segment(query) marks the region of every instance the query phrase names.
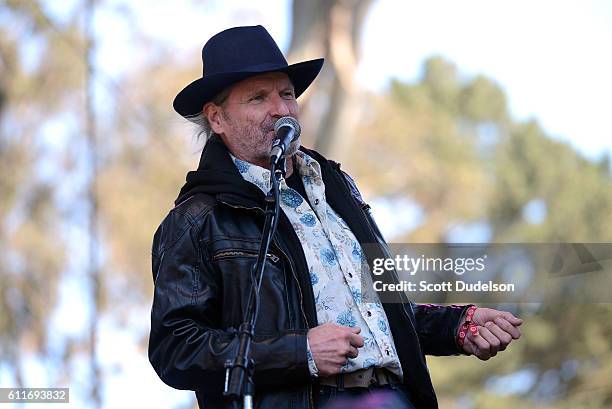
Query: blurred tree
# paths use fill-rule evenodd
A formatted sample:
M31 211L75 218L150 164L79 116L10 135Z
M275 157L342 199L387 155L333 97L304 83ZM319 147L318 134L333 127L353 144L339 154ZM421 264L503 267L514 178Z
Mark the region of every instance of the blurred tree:
M60 29L53 26L37 1L22 2L8 1L0 5L0 119L0 245L2 249L0 259L0 355L13 374L17 386L25 386L22 365L24 355L46 356L50 306L55 304L60 274L66 265L66 247L59 233L62 219L55 193L55 180L40 170L54 168L49 157L49 146L42 142L45 122L62 113L78 93L82 66L69 49L70 44L79 44L80 39L74 20ZM31 51L38 45L40 52L34 61L25 61L26 47Z
M420 226L404 239L419 242L445 242L449 223L479 219L485 210L489 182L478 155L477 135L457 120L459 109L458 96L461 90L454 67L438 58L425 61L423 80L417 84L411 85L393 81L387 95L372 97L372 108L368 116L362 120L350 149L351 162L347 165L365 186L369 194L390 196L395 198L409 196L422 208L425 218ZM437 78L444 78L443 83L439 83Z
M495 157L496 182L489 213L498 240L503 241L523 240L534 241L605 242L610 239L612 228L612 218L608 215L612 207L612 184L609 173L602 170L600 166L582 157L565 143L551 140L534 121L521 124L516 124L509 129L508 136L500 142ZM535 224L525 217L525 207L533 200L540 200L546 216L541 223Z
M320 57L325 57L325 64L317 79L316 86L308 90L306 94L300 98L302 110L301 119L305 126L304 139L305 144L331 156L342 160L345 154L344 148L349 144L359 119L361 101L358 88L355 83L354 78L360 56L359 47L364 20L373 0L293 0L292 5L292 31L288 59L293 62Z
M385 95L373 96L370 113L360 125L350 154L352 167L367 196L409 198L424 210L422 223L415 229L395 238L396 242L446 242L449 230L456 224L485 223L490 229L492 242L609 242L612 229L612 180L605 161L593 162L582 157L566 143L553 140L533 121L522 122L513 120L508 112L505 94L499 86L484 76L460 80L456 67L437 56L425 61L421 79L412 85L393 81ZM612 372L612 325L606 317L612 313L612 304L595 304L587 300L561 300L559 304L519 305L517 312L526 317L523 340L513 345L499 357L485 363L474 358L456 357L429 359L432 375L440 390L442 407L456 407L458 397L469 407L481 408L540 407L609 407L612 401L612 385L609 380ZM512 382L521 386L518 391L504 396L505 385ZM539 208L537 218L529 214L535 202ZM610 285L608 276L601 276L600 285Z
M170 209L187 172L198 160L199 153L184 135L186 121L178 121L168 101L172 100L174 91L189 80L192 76L188 69L152 61L147 65L127 74L117 86L128 92L116 95L113 116L117 122L107 122L102 130L113 135L112 155L108 155L100 175L100 191L104 193L100 206L103 237L110 253L107 262L108 282L112 283L112 290L108 293L110 305L120 309L150 304L152 292L150 257L152 236L160 222ZM171 56L171 51L158 49L155 55L162 61ZM164 86L149 87L151 81Z

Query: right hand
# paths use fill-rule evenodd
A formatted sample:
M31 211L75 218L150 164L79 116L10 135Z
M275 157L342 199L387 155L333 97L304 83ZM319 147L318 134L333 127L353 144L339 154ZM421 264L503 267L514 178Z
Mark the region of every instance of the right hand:
M340 373L340 368L348 362L348 358L356 358L358 355L358 348L363 347L364 343L363 337L358 335L362 330L358 327L351 327L343 326L332 323L325 323L309 330L307 335L310 348L314 360L318 370L318 375L323 377L333 375Z

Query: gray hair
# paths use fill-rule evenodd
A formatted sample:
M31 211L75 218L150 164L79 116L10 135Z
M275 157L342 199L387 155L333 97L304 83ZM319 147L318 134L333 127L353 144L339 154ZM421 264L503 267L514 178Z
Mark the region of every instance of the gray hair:
M195 128L194 137L197 142L203 141L203 146L205 146L208 141L213 133L210 123L205 115L201 111L199 114L186 118L190 121L195 124Z
M194 136L198 142L202 139L204 143L203 146L205 146L208 141L213 135L214 133L207 117L201 110L197 115L194 115L186 118L190 121L196 125L195 133ZM224 89L209 101L218 106L223 106L229 95L232 88L232 85Z

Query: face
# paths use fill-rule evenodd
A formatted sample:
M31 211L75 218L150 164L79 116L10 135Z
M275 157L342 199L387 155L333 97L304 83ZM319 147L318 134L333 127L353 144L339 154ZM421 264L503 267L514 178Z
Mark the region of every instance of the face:
M231 90L227 98L221 106L208 102L204 107L204 114L208 117L212 130L219 135L233 155L241 159L264 167L268 167L269 155L274 138L274 124L280 117L291 116L298 119L298 107L293 86L287 75L283 73L274 72L251 77L232 86ZM299 139L291 144L288 154L293 154L299 146Z

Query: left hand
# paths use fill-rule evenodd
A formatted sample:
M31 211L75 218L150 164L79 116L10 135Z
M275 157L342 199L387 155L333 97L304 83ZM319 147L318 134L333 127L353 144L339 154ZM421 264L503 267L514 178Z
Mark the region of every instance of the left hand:
M497 354L497 352L505 350L512 340L520 338L521 333L518 327L523 323L522 319L516 317L509 312L486 308L477 308L472 318L472 322L477 325L477 332L473 335L469 330L464 341L463 348L466 353L475 355L482 360L487 360ZM461 321L460 326L464 323Z

